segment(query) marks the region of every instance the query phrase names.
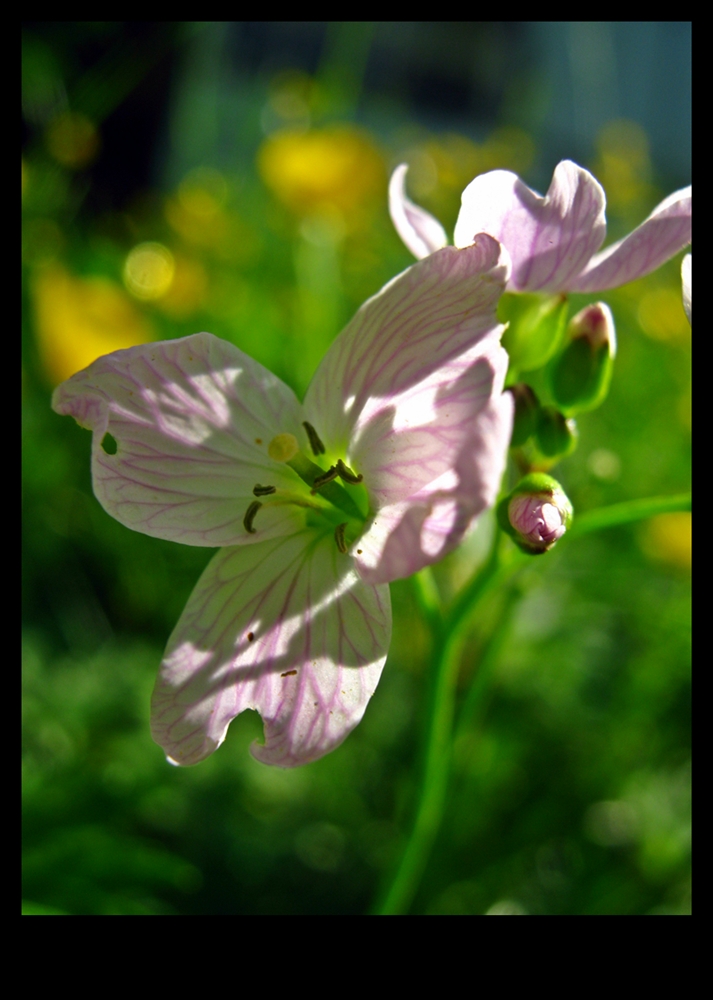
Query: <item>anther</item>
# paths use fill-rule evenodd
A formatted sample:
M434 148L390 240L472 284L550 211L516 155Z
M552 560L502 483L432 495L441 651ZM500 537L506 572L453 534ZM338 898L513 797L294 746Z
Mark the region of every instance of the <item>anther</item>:
M308 436L313 453L316 456L324 454L326 449L314 428L310 423L304 421L303 425Z
M313 495L323 486L337 478L338 474L337 466L332 466L327 472L322 475L316 477L313 482L313 487L310 493Z
M256 529L252 528L253 521L258 511L263 505L261 502L256 500L250 503L243 520L244 527L248 533L256 533Z
M276 486L263 486L259 484L256 484L252 492L257 497L270 495L276 492Z
M337 463L337 473L343 481L349 484L359 484L363 479L363 474L355 474L340 458Z
M347 554L348 548L345 537L345 532L347 525L346 523L338 524L335 529L334 535L337 547L342 554Z

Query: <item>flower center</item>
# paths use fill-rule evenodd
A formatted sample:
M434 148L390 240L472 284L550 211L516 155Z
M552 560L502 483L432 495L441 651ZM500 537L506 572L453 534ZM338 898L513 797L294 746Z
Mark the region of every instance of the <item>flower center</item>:
M250 504L242 521L247 533L255 533L254 521L262 506L295 505L306 509L307 523L317 528L333 527L336 544L340 552L346 553L349 547L362 532L369 507L368 495L362 484L363 476L354 471L340 458L326 470L301 451L296 437L290 433L279 433L268 444L268 455L272 460L289 466L309 489L305 490L301 484L295 484L296 489L287 490L271 485L256 484L252 492L257 499ZM304 426L315 458L325 453L326 449L313 427L305 422Z

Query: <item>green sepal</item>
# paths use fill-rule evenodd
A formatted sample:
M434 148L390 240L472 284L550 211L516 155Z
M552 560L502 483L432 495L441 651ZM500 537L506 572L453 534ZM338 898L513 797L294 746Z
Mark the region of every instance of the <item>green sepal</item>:
M577 337L569 343L551 365L549 371L550 386L553 397L564 414L569 415L594 409L602 403L608 391L613 368L613 359L608 344L593 345L587 337Z
M536 447L546 459L555 460L562 459L573 452L576 447L578 439L578 434L575 421L567 418L554 407L548 406L540 408L535 436Z
M536 394L532 388L525 383L519 383L507 388L513 394L515 406L514 411L513 430L510 445L512 447L521 447L532 435L536 429L539 416L540 405Z
M568 305L566 296L560 295L549 297L528 293L506 293L501 296L498 306L498 318L500 322L509 324L501 340L510 358L511 374L539 369L555 354L561 343L567 323Z

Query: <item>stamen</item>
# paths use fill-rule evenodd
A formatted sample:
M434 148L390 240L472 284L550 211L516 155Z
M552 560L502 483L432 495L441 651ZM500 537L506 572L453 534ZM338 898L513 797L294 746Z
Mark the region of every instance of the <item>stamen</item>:
M263 486L259 484L256 484L252 491L254 495L258 497L270 495L276 493L276 486Z
M333 465L327 472L316 477L313 481L313 487L310 493L313 495L323 486L337 478L338 474L337 467Z
M324 454L326 449L314 428L310 423L304 421L303 425L308 436L313 453L316 456Z
M244 517L243 522L245 528L248 533L256 533L256 530L252 526L253 521L258 511L264 505L258 500L251 502Z
M363 474L355 474L340 458L337 463L337 473L343 481L349 484L359 484L363 479Z
M346 523L338 524L335 529L334 535L337 547L342 554L347 554L348 548L345 537L345 532L347 525Z

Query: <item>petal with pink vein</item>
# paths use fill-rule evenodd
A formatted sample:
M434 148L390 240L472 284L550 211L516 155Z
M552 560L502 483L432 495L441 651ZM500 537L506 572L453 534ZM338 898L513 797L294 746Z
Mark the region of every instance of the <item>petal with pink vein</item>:
M152 701L152 735L174 763L195 764L213 752L224 740L229 722L247 708L258 710L264 722L265 743L252 745L253 756L266 763L290 767L314 761L339 745L360 720L379 679L390 642L391 613L388 587L365 584L356 574L352 560L338 552L331 535L308 530L286 538L269 540L246 548L225 548L215 555L196 586L169 641Z
M513 401L511 393L495 393L471 424L469 436L463 438L459 452L454 456L451 468L407 499L386 506L376 512L365 533L351 550L362 578L369 583L380 583L406 577L448 554L459 544L474 519L495 503L504 469L512 427ZM507 357L496 377L501 384L507 362Z
M454 242L457 247L468 247L477 233L486 232L505 245L512 260L512 273L507 290L555 292L568 288L602 244L606 231L604 190L590 173L571 161L565 160L557 164L547 195L542 197L523 183L517 175L509 171L497 170L477 176L462 193L462 205L455 229Z
M593 257L580 276L571 284L570 290L580 292L597 292L620 286L652 272L690 243L692 231L692 188L689 186L670 195L656 207L646 220L626 237Z
M56 388L52 405L58 413L72 415L81 425L93 430L92 473L95 494L106 511L126 526L149 535L193 545L216 546L252 543L298 530L304 522L297 507L271 507L260 514L254 535L245 531L243 519L256 482L291 489L298 481L294 472L269 458L267 446L276 433L291 432L306 446L302 408L291 389L270 372L234 346L205 332L185 338L134 347L103 357ZM107 432L117 441L116 454L108 454L101 446Z
M504 329L497 322L495 310L509 273L509 259L498 243L487 235L481 235L472 246L460 251L450 247L435 252L394 279L363 305L333 344L310 384L304 403L308 418L317 428L327 447L342 455L348 451L353 431L375 397L384 406L429 378L439 368L490 335L498 337Z

